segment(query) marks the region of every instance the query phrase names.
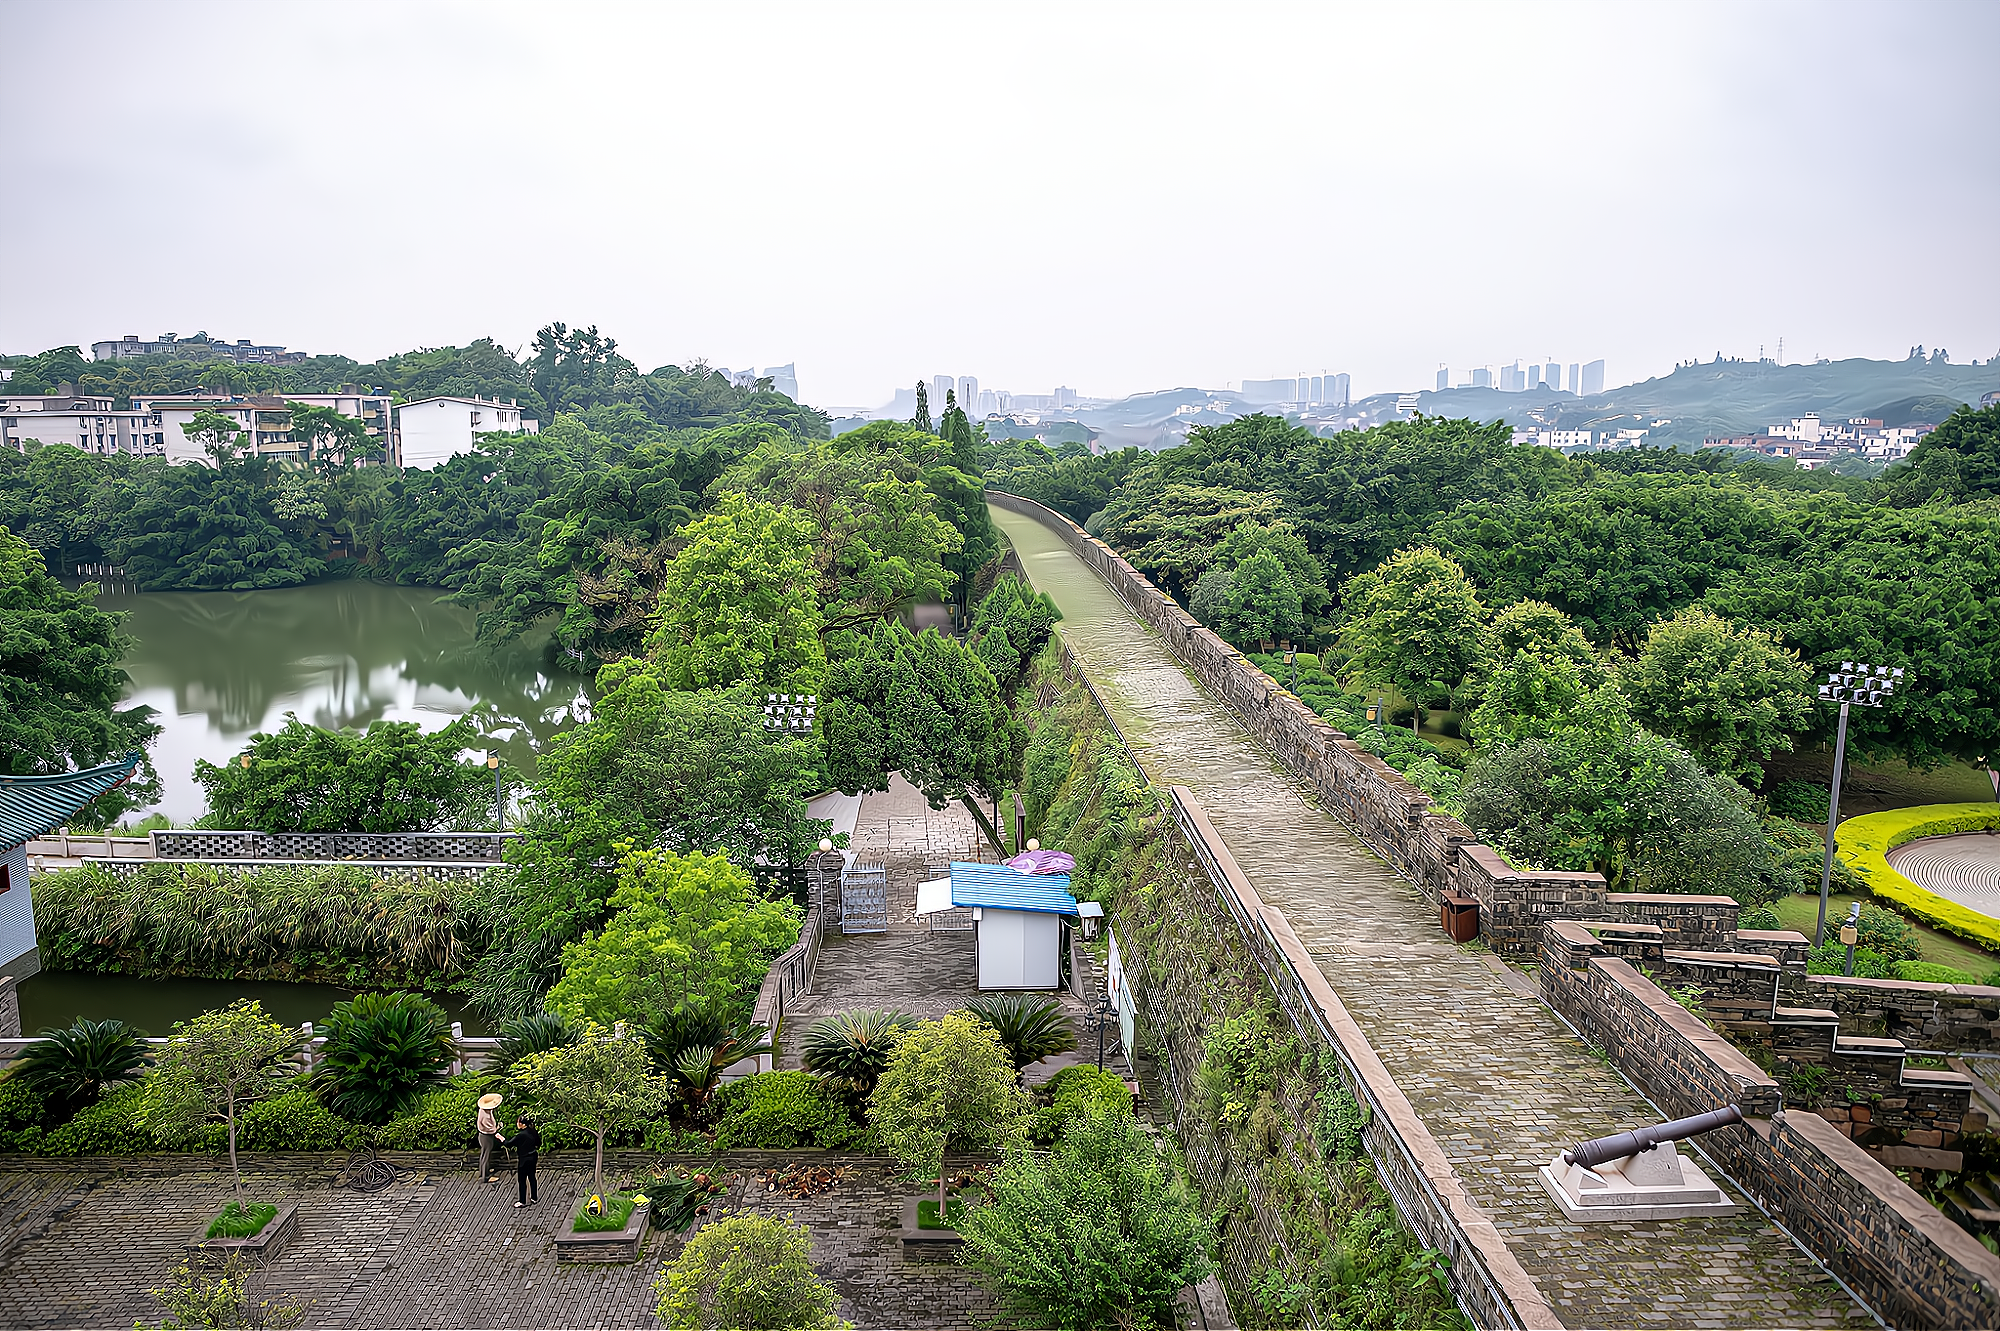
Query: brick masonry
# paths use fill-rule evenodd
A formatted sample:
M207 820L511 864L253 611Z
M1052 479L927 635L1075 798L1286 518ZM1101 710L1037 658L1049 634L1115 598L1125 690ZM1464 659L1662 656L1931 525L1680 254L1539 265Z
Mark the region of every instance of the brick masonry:
M1909 1148L1939 1148L1946 1140L1943 1124L1964 1111L1966 1091L1955 1074L1905 1069L1899 1042L1839 1036L1836 1013L1777 1007L1773 1014L1774 1046L1781 1069L1793 1058L1823 1058L1867 1101L1857 1122L1850 1106L1833 1119L1799 1109L1785 1110L1778 1081L1577 924L1551 923L1545 930L1538 980L1543 996L1668 1113L1680 1117L1731 1103L1742 1107L1749 1123L1705 1135L1700 1145L1741 1185L1891 1324L1903 1328L1992 1326L2000 1321L2000 1260L1937 1211L1851 1137L1893 1134Z

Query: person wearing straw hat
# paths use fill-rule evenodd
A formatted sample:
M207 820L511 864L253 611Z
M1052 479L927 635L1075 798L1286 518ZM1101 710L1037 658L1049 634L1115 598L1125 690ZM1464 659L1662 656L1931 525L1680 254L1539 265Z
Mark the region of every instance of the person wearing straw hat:
M498 1175L491 1172L492 1157L496 1148L503 1146L499 1124L494 1111L502 1104L502 1096L497 1093L489 1093L480 1097L477 1103L476 1127L480 1146L480 1177L490 1186L497 1186Z

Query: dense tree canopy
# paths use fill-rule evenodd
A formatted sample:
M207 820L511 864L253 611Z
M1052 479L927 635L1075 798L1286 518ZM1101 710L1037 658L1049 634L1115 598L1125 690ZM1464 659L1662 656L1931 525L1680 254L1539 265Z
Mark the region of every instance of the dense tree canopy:
M119 664L128 641L119 628L121 616L100 612L88 591L69 591L48 574L41 556L22 539L0 526L0 773L16 775L50 774L88 766L145 746L160 732L147 707L120 709L127 677ZM105 820L157 796L158 784L148 761L132 783L98 797L79 823Z
M197 759L194 778L205 790L209 804L207 826L277 833L306 832L388 833L490 827L495 823L495 783L492 772L479 762L460 761L462 752L483 743L469 716L428 735L414 722L376 721L362 734L311 727L287 712L285 724L274 734L257 733L239 757L220 766Z

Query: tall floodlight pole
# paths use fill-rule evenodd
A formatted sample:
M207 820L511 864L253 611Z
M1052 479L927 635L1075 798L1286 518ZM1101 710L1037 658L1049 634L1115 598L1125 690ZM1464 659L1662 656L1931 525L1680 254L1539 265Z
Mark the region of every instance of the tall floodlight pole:
M1889 669L1844 660L1839 671L1829 673L1826 681L1818 686L1819 700L1840 704L1819 906L1813 944L1816 949L1822 942L1830 890L1831 872L1835 857L1838 813L1844 763L1844 753L1850 705L1881 707L1905 681L1904 668Z

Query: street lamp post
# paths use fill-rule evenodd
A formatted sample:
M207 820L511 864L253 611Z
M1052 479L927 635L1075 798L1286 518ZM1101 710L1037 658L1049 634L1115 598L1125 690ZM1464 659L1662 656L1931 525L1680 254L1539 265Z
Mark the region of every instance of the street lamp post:
M1839 702L1839 714L1819 906L1813 943L1815 948L1821 946L1830 891L1831 870L1835 858L1839 803L1844 765L1844 752L1850 705L1879 707L1906 681L1904 668L1876 667L1844 660L1839 671L1829 673L1827 681L1818 686L1819 699L1824 702Z

